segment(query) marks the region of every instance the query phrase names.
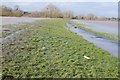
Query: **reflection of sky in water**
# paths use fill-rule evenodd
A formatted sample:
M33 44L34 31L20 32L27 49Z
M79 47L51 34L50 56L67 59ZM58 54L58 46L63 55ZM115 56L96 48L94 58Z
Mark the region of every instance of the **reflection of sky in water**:
M68 26L72 26L70 28L71 31L76 33L81 36L88 41L93 43L95 45L107 51L112 54L112 55L117 57L118 55L118 46L117 42L113 41L114 40L109 40L103 37L100 37L92 33L87 32L79 28L74 28L72 25L68 24Z
M2 25L15 24L17 24L21 22L32 22L38 20L42 20L46 18L36 18L24 17L2 17Z
M86 27L91 29L95 31L102 32L109 33L113 34L118 35L118 22L112 21L97 21L83 20L75 20L76 22L86 24Z

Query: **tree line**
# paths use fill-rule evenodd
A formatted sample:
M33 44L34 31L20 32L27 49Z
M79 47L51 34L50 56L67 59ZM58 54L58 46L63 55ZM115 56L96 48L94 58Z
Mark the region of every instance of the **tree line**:
M117 18L111 17L113 18L101 17L97 17L96 15L92 14L91 13L85 16L86 15L82 15L74 16L72 11L70 10L62 11L56 6L52 4L50 4L48 5L40 11L28 12L21 10L19 6L16 5L14 8L14 9L4 6L5 5L0 6L0 16L14 16L19 17L23 16L34 17L49 18L67 18L76 19L91 20L119 20Z
M7 7L3 5L1 6L0 7L0 16L14 16L18 17L23 16L23 12L24 11L20 10L19 6L15 6L14 9Z

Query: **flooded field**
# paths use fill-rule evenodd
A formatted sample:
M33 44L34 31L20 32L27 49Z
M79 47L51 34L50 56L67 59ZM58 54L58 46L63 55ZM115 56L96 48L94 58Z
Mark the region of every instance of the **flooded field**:
M88 31L81 29L83 28L76 27L74 24L68 23L67 24L69 28L72 32L76 33L81 36L88 41L93 43L95 45L103 49L104 50L109 51L107 52L112 53L110 54L117 57L118 55L118 50L119 46L118 48L118 42L114 41L115 40L110 40L102 36L94 34L95 33L89 32Z
M22 18L17 18L11 17L13 18L3 18L2 35L0 39L0 44L2 44L2 57L0 58L2 63L2 76L5 77L6 75L10 75L12 77L17 78L28 77L32 78L32 77L36 78L53 77L59 77L63 78L67 77L84 78L93 78L97 77L100 78L109 77L113 78L118 76L118 70L117 65L118 61L117 56L118 55L117 50L117 43L113 41L108 40L104 37L102 38L93 34L80 29L81 28L76 28L72 25L71 27L68 27L67 24L71 20L59 19L54 19L30 18L26 18L20 17ZM20 22L29 22L27 23L18 23Z
M52 80L61 78L83 79L83 80L89 78L98 80L103 78L107 79L112 78L116 79L120 77L120 72L118 68L120 62L119 61L118 53L120 41L120 37L118 31L118 24L117 20L119 20L117 12L118 3L104 2L89 2L85 1L79 2L69 2L64 0L63 2L49 1L51 2L44 2L38 1L26 2L22 0L17 2L15 0L11 2L6 0L2 2L2 5L0 5L1 10L0 19L0 64L0 80L21 80L42 79L46 80L50 78Z
M21 22L34 22L32 21L47 19L45 18L35 18L25 17L0 17L1 18L2 18L2 25L15 24L17 24Z
M84 27L86 27L95 31L100 32L108 33L116 35L118 35L118 22L116 21L100 21L86 20L72 20L75 21L78 23L81 23L87 25Z
M23 17L0 17L0 19L2 23L0 25L2 25L2 27L0 27L0 31L2 32L2 36L0 36L0 43L1 43L7 39L8 39L12 36L19 32L24 31L21 29L24 29L26 25L25 25L21 23L28 22L35 22L33 21L48 19L46 18L37 18ZM6 37L2 39L1 37ZM15 26L13 27L10 26ZM7 36L8 34L9 36ZM10 35L10 34L11 34L12 35Z

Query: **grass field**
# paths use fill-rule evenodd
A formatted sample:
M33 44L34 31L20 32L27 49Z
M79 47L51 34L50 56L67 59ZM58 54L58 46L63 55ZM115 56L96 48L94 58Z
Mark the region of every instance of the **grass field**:
M38 21L31 23L26 23L26 31L21 33L14 37L14 39L10 40L3 44L2 48L3 48L2 67L3 67L2 72L3 77L8 76L12 76L16 78L66 78L117 78L118 76L118 64L117 66L118 61L116 57L111 56L108 52L101 49L95 46L91 43L87 41L80 36L79 36L74 33L70 32L67 28L66 24L69 20L56 19L53 19L49 20L44 20Z

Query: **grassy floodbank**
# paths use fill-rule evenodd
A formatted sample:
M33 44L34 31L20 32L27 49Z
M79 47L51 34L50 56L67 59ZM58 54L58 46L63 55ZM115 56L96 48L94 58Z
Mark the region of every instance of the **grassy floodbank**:
M115 78L118 76L117 59L109 54L109 53L95 46L81 37L73 33L66 29L67 28L66 23L69 20L50 19L52 20L35 21L37 22L30 23L26 25L28 27L25 32L17 35L19 36L14 37L14 39L3 44L3 49L2 66L3 76L8 76L6 75L12 76L16 78L25 78L23 77L32 78L40 78L44 77L51 78L49 77L55 78L59 77L64 78L91 78Z
M70 22L81 28L87 31L92 32L99 35L106 37L112 40L118 41L119 36L114 35L112 34L101 32L97 32L91 29L85 27L84 28L85 24L81 24L74 21L72 21ZM120 43L120 40L119 41Z

